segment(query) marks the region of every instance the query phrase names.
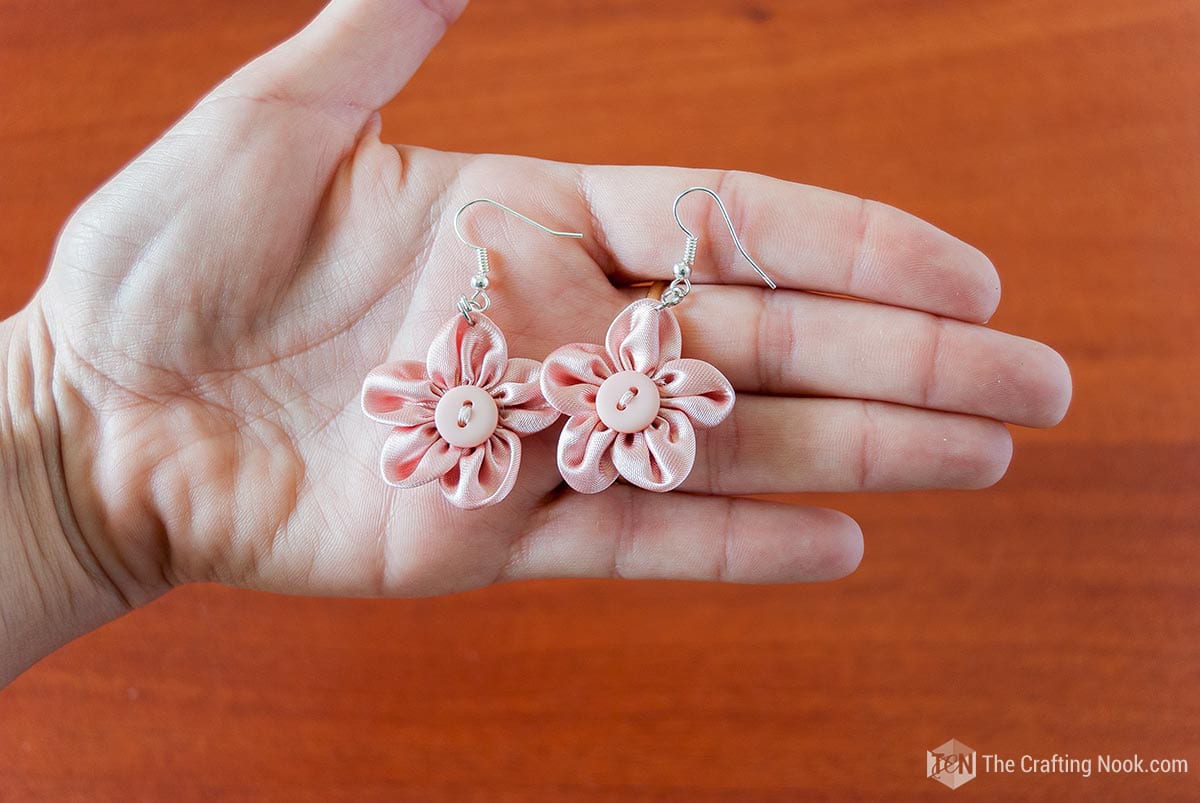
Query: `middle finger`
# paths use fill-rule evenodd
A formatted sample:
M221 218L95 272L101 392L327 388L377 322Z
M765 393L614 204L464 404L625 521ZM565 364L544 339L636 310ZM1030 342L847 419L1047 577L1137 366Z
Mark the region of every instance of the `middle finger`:
M706 360L724 372L736 389L760 394L824 396L876 400L986 417L1027 426L1048 427L1062 419L1069 401L1070 382L1066 364L1056 352L1041 343L976 325L892 306L783 289L774 291L740 286L696 285L687 300L674 309L682 327L685 356ZM630 295L645 296L645 288L629 288Z

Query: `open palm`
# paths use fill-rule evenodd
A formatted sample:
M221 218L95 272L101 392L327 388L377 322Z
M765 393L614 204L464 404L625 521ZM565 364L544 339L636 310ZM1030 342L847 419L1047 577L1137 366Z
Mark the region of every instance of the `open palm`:
M434 594L526 577L601 575L771 581L834 578L855 568L862 538L854 522L835 512L731 496L815 490L874 490L986 486L1004 474L1012 447L1003 421L1044 427L1061 419L1070 396L1069 378L1061 358L1041 344L982 328L1000 298L996 273L980 252L902 212L840 194L746 174L660 168L584 167L506 156L469 156L381 144L377 110L401 88L459 9L428 2L337 0L303 32L234 75L80 209L62 234L49 280L31 307L54 353L56 395L72 514L100 565L135 603L173 583L204 579L291 592L341 594ZM708 360L727 375L740 395L730 420L700 435L695 470L678 491L659 495L621 484L590 497L565 489L555 463L556 426L525 439L521 473L513 493L499 505L467 513L447 504L435 484L398 492L381 481L377 459L388 429L362 415L358 401L364 375L387 359L421 359L474 272L473 254L455 238L450 221L463 202L491 197L553 227L584 232L582 241L550 238L488 207L476 207L464 221L471 238L493 249L492 318L506 333L510 355L540 359L564 342L600 342L613 316L647 289L630 285L669 277L683 242L669 213L672 197L694 184L712 187L722 195L745 244L782 287L772 293L740 262L717 211L700 195L685 200L681 214L701 239L693 292L678 309L686 355Z

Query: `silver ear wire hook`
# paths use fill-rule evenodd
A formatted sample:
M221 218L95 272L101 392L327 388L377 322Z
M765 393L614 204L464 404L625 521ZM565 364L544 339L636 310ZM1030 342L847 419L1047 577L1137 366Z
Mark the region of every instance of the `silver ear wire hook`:
M477 259L477 272L471 279L472 294L468 297L460 296L456 306L469 324L474 325L475 321L471 316L471 312L485 312L490 306L490 298L486 291L490 283L487 275L490 270L490 262L487 248L467 240L460 227L460 219L464 212L473 205L483 203L492 205L534 227L553 236L581 239L584 234L577 232L570 232L554 230L503 204L488 198L479 198L470 201L461 206L456 213L453 222L454 231L460 242L476 251Z
M684 257L673 266L674 278L669 286L663 291L658 309L662 309L678 305L691 290L690 276L696 253L699 240L682 222L679 212L679 205L683 198L693 192L702 192L712 197L716 202L727 226L736 248L770 289L777 290L777 285L770 277L746 251L742 245L731 219L720 197L711 189L697 186L687 189L676 196L673 206L673 213L678 226L686 236Z

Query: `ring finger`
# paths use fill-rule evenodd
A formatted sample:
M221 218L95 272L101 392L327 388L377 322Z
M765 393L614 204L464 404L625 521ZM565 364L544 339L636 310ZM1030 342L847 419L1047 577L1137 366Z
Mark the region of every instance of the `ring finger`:
M1012 454L1012 441L1005 425L990 419L918 409L893 404L842 399L805 399L770 397L740 394L731 417L718 427L697 433L697 461L681 489L718 494L746 494L812 492L894 491L939 488L975 489L990 486L1003 476Z

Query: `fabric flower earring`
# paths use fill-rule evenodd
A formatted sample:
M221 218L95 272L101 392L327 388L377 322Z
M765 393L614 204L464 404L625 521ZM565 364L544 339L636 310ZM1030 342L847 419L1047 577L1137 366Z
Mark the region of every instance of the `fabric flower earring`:
M393 428L382 449L381 470L384 480L397 488L412 488L437 480L446 499L458 508L475 509L502 501L513 488L521 462L521 437L546 429L558 419L559 413L545 402L539 383L541 364L531 359L509 357L503 332L483 312L490 308L488 249L465 240L458 223L464 211L475 204L488 203L551 235L581 238L581 233L555 231L491 199L479 198L460 207L453 221L457 238L477 252L478 270L471 280L472 295L458 298L458 313L434 336L425 361L399 360L378 366L364 379L362 409L371 418Z
M558 466L568 485L583 494L606 490L619 476L644 489L663 492L677 488L691 472L696 455L696 430L718 426L733 410L735 395L730 383L711 363L681 357L682 340L679 324L672 310L692 291L690 277L699 240L683 224L679 216L679 203L688 193L701 191L715 198L739 252L772 290L777 286L743 248L722 201L714 191L695 186L679 194L674 201L674 218L686 237L684 258L673 267L674 278L658 298L637 300L618 314L607 332L604 346L579 342L558 348L546 358L540 379L544 397L556 410L569 416L558 442Z

